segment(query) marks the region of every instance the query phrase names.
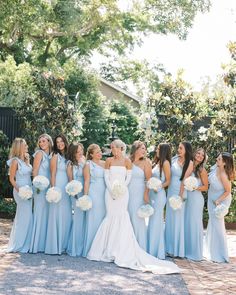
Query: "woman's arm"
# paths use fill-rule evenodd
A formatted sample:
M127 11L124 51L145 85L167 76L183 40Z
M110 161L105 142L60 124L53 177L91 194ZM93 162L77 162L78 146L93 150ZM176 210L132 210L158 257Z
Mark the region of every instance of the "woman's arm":
M87 195L88 195L90 182L90 170L89 163L85 164L83 171L84 179L84 194Z
M69 182L73 180L73 165L70 163L68 163L67 168L67 174Z
M189 165L185 173L183 180L181 182L179 195L183 198L184 188L184 180L190 176L192 174L193 170L193 161L190 161Z
M52 188L54 186L55 186L56 179L56 175L57 165L58 155L56 154L54 154L50 162L50 166L51 178L50 180Z
M38 174L39 169L41 161L43 156L42 152L37 152L34 158L33 165L33 172L32 170L33 177L37 176Z
M221 173L220 176L221 181L224 187L225 191L215 202L216 205L218 205L231 194L231 183L226 174L225 173Z
M165 181L162 185L162 188L165 188L169 186L171 178L171 169L169 161L165 160L167 161L164 161L163 166L163 170L165 177Z
M149 160L145 160L144 170L145 180L146 181L147 181L151 178L152 174L152 166L150 161ZM149 190L146 185L146 182L145 184L144 198L144 202L147 203L149 203Z
M202 185L197 188L196 190L199 191L207 191L208 189L208 176L207 172L205 168L203 168L200 172L200 180L201 178Z
M15 178L18 167L18 163L17 160L14 159L11 164L10 166L9 173L9 178L10 182L15 190L18 192L19 192L19 189L16 183Z

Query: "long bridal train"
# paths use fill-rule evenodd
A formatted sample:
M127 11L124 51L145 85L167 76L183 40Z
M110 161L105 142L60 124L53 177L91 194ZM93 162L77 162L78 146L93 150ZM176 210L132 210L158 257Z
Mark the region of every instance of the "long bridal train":
M129 215L127 210L128 206L129 195L127 190L124 196L115 200L112 198L108 188L105 195L106 209L106 215L98 230L89 252L87 258L91 260L109 262L113 262L119 266L136 270L146 271L150 271L156 274L164 274L179 273L181 270L173 262L160 260L146 253L138 244L134 234ZM109 188L114 180L119 180L127 184L128 175L129 171L123 166L111 166L108 171L108 177L106 177L107 187Z

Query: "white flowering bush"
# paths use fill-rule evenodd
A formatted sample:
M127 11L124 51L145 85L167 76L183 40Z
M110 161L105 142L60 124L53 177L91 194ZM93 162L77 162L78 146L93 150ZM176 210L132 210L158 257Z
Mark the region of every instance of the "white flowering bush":
M158 191L161 187L162 189L162 184L161 180L156 177L152 177L148 180L147 185L147 186L151 191L151 189L155 191Z
M146 205L142 205L138 210L137 213L140 218L147 218L151 216L151 214L152 216L154 212L154 208L149 204L144 204Z
M184 186L186 190L191 191L195 190L198 186L198 180L197 178L193 176L190 176L184 180Z
M66 191L69 195L74 197L82 191L83 187L82 183L80 181L76 180L74 180L70 181L66 186L65 189Z
M126 185L122 182L118 180L116 180L112 183L112 187L111 191L112 197L113 199L117 199L123 197L127 190L127 189Z
M60 188L56 187L52 187L50 188L49 188L46 194L46 200L50 203L57 203L61 200L62 196L62 193Z
M221 204L217 205L214 209L215 216L220 219L224 218L224 216L228 214L228 207L224 204Z
M181 197L177 195L173 195L173 196L169 198L169 203L170 207L174 210L178 210L182 208L183 202L182 198Z
M48 187L50 183L48 178L44 176L40 175L36 176L35 176L33 180L33 185L36 189L37 193L39 193L39 192L44 190Z
M24 200L28 200L32 198L33 193L32 188L28 185L24 185L26 186L23 186L19 188L19 192L18 194L20 198Z
M87 211L92 208L92 200L88 195L84 195L81 197L77 199L79 200L76 200L76 207L78 207L83 211Z

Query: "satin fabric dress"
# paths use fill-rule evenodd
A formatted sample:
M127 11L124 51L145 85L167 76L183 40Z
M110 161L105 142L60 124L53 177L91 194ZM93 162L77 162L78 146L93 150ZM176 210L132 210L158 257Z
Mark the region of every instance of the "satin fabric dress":
M32 209L32 199L24 200L19 196L18 192L14 188L13 193L14 199L17 205L16 210L13 226L11 231L10 238L8 245L7 252L17 252L26 253L30 250L30 246L32 231L33 220ZM16 160L18 165L15 178L16 178L16 183L18 188L27 185L31 187L32 183L31 182L32 166L27 164L22 160L16 157L14 157L7 161L8 166L10 167L13 161Z
M149 194L151 206L154 208L154 214L149 218L148 231L148 253L160 259L165 259L165 250L164 227L164 209L166 202L166 194L165 189L161 188L156 193L154 190L150 190ZM160 178L160 169L158 164L152 169L152 177L156 177L164 183L165 181L165 175L163 170Z
M144 204L144 192L146 187L144 170L137 166L133 164L132 171L132 177L128 188L129 190L129 198L128 209L131 221L134 231L137 240L140 247L142 247L146 252L147 248L147 227L145 223L145 219L139 217L137 213L138 209Z
M67 169L67 162L65 158L58 153L57 164L56 177L55 186L61 189L62 195L61 200L57 203L49 203L49 211L47 233L45 251L46 254L61 254L67 250L69 238L72 222L72 215L71 200L69 196L65 191L65 187L68 182Z
M33 226L31 243L30 248L30 253L45 252L45 247L47 230L48 220L48 216L49 204L46 199L46 193L47 189L43 190L39 192L34 188L34 193L33 197L34 201L33 216ZM38 175L45 176L50 182L50 158L48 154L41 150L37 150L32 157L35 157L37 153L42 153L42 159L39 168Z

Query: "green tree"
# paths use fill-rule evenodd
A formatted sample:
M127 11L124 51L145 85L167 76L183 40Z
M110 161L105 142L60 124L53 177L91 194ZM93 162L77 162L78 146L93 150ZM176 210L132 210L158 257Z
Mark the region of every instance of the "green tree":
M200 11L203 12L209 9L209 0L188 1L176 0L159 0L129 1L129 2L113 0L76 0L72 1L56 0L47 1L43 0L8 0L0 2L0 56L4 61L8 55L13 55L18 64L26 61L35 65L46 65L47 60L53 57L60 61L61 64L73 56L85 56L90 54L92 50L97 49L101 52L108 54L109 50L114 50L120 54L123 54L127 48L132 49L135 44L141 42L143 36L151 32L164 34L171 33L177 34L181 38L185 38L187 34L187 29L191 26L196 13Z

